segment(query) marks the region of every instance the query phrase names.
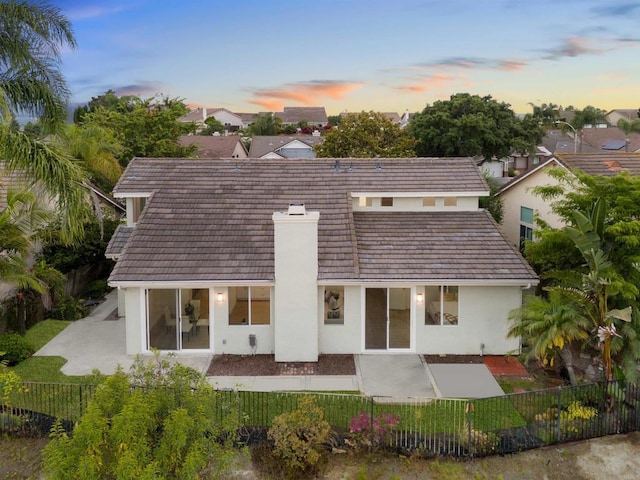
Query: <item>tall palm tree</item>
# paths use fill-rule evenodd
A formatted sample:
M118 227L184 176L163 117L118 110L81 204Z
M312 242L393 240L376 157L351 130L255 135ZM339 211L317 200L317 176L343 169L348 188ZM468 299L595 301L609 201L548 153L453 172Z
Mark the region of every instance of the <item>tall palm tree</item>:
M45 144L11 128L12 118L18 112L36 117L52 132L59 128L65 118L68 89L60 70L60 48L76 46L69 21L61 14L59 9L40 2L36 3L23 0L2 0L0 4L0 156L5 172L19 172L33 182L38 182L56 198L61 221L63 238L70 241L81 233L86 213L85 191L82 185L85 175L81 168L56 147Z
M625 133L626 137L626 143L625 150L628 151L629 145L629 140L628 138L631 133L640 133L640 118L632 121L627 120L623 118L620 118L617 123L617 127Z
M573 366L572 346L589 338L588 330L590 326L589 320L584 316L576 305L566 299L560 292L551 291L548 299L541 297L532 297L520 308L512 311L509 316L510 326L507 336L521 338L529 347L526 358L539 358L544 364L553 366L555 360L558 356L567 370L571 384L576 386L577 382Z

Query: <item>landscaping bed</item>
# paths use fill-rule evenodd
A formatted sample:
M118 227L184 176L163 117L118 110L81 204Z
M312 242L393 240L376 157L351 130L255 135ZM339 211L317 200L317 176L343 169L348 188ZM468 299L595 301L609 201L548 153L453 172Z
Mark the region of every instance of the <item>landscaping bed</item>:
M208 376L264 376L287 375L355 375L356 373L353 355L320 355L317 362L276 362L274 355L261 354L263 355L218 355L214 356L207 372Z

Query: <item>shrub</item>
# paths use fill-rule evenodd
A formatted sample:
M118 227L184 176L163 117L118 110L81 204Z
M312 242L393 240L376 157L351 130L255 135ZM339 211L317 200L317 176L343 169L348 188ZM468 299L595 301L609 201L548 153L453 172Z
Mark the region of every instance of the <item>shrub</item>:
M400 417L392 413L384 413L374 418L371 422L371 416L367 412L362 412L351 419L349 430L351 434L352 443L355 448L370 447L380 447L386 443L392 430L400 423Z
M235 453L232 447L236 437L238 414L237 409L223 401L200 372L179 364L173 364L157 357L146 363L139 357L128 375L120 368L98 388L92 400L70 438L59 425L52 431L52 439L43 452L45 471L53 478L94 479L100 478L175 479L213 478L227 469Z
M0 358L10 366L15 365L28 358L35 352L31 344L21 335L13 333L8 334L0 335L0 351L5 353Z
M95 299L100 298L110 291L111 287L108 286L107 279L99 279L88 284L85 290L85 294L87 297Z
M273 454L281 460L284 473L290 478L304 474L306 478L317 472L323 459L321 448L322 444L326 442L330 433L330 425L324 418L324 410L317 405L312 397L306 396L299 401L297 410L277 416L268 432L268 438L274 442Z

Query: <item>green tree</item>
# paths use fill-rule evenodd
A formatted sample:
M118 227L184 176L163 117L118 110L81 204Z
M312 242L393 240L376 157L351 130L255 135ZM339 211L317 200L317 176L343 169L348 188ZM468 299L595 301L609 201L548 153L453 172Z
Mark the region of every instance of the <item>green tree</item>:
M533 108L532 117L546 127L552 127L555 121L560 119L559 112L559 106L553 103L543 103L539 106L534 104L530 102L529 105Z
M272 114L263 114L255 117L253 123L249 126L248 130L251 136L262 135L275 135L280 134L282 119Z
M185 147L180 145L178 138L182 135L195 132L195 125L191 123L183 123L176 120L189 110L180 99L164 97L154 97L143 100L137 97L120 97L120 102L108 108L100 105L83 116L82 123L84 127L91 125L100 127L111 132L116 141L123 147L122 152L118 157L119 164L125 167L133 157L188 157L196 150L195 145Z
M413 157L415 141L408 133L382 114L374 111L366 112L362 112L345 115L340 123L339 127L329 130L324 137L323 142L315 146L316 156L323 158L373 158L377 157L386 158Z
M606 123L606 111L589 105L582 110L576 110L574 116L571 120L570 123L578 130L582 129L585 125L595 125L599 123Z
M114 137L113 132L95 124L87 123L78 125L74 124L68 125L63 129L55 140L58 145L69 153L89 174L92 181L105 191L111 191L122 173L122 168L116 159L122 154L123 148Z
M500 186L495 178L485 173L484 177L489 187L490 194L486 197L480 197L479 206L489 212L497 223L502 223L504 211L502 199L496 195Z
M437 101L432 105L427 105L423 111L413 116L409 126L411 132L417 140L416 155L421 156L446 157L451 156L472 156L481 155L487 160L507 157L515 151L525 154L533 151L544 135L544 130L532 116L526 122L518 119L508 104L494 100L491 96L482 97L465 93L452 95L448 101Z
M521 308L511 311L509 315L510 325L507 336L521 338L523 344L527 345L526 359L538 358L546 365L553 366L558 356L567 370L572 385L576 385L577 381L573 366L572 347L588 339L590 325L589 321L576 306L558 291L549 293L549 298L537 297L529 297Z
M214 117L208 117L204 122L206 126L200 133L200 135L212 135L215 133L220 133L224 131L224 125L218 120Z
M25 190L17 191L9 189L6 195L6 208L0 211L0 246L2 246L2 253L0 257L0 278L4 281L23 289L31 288L39 292L44 292L44 287L37 277L30 271L27 260L35 244L36 232L50 220L50 215L42 206L33 193Z
M52 478L95 479L178 479L217 478L227 470L234 454L233 445L236 435L238 412L234 406L226 402L208 383L206 377L190 367L156 357L146 363L139 356L128 375L120 368L101 385L70 437L59 427L43 452L45 470Z
M88 211L85 199L86 191L83 186L84 173L67 155L55 148L11 128L13 115L18 112L37 118L47 132L52 132L59 128L66 116L67 87L60 71L60 48L76 46L69 21L61 14L59 9L43 3L10 0L0 2L0 156L4 161L4 172L18 172L35 182L39 182L56 199L64 236L69 241L81 234L81 227Z

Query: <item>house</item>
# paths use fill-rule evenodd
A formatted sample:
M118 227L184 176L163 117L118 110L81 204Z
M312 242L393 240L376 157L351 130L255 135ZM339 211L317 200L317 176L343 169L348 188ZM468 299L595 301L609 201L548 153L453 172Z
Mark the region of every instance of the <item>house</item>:
M608 122L612 125L616 126L620 119L624 119L630 122L640 118L640 109L615 109L608 112L605 117Z
M313 127L322 128L328 125L328 118L324 107L284 107L282 112L274 112L275 116L281 119L282 126L292 125L295 126L302 122L306 122L308 126Z
M192 122L197 124L198 132L205 127L205 121L209 118L213 117L217 120L224 126L224 130L228 132L234 132L245 128L250 124L245 122L241 114L237 114L224 108L201 107L197 107L178 119L179 122L188 123Z
M246 149L243 144L240 136L236 135L222 136L224 135L184 135L178 138L180 145L185 147L192 145L197 145L196 156L200 158L247 158L248 154Z
M298 135L294 136L253 136L249 150L249 158L315 158L314 146L322 142L323 137L316 135Z
M521 305L522 289L537 282L537 276L516 249L509 245L488 213L478 208L479 197L488 195L488 188L472 159L462 158L250 160L239 165L235 159L158 159L133 158L114 190L115 196L126 200L128 216L124 241L114 234L109 253L118 260L108 282L118 288L126 321L126 349L128 354L159 350L236 354L274 353L277 361L316 361L319 354L405 352L440 354L504 354L518 349L518 340L506 338L508 311Z
M584 128L579 132L578 149L578 153L596 153L607 154L615 152L627 153L640 151L640 134L633 132L627 135L620 129L616 127L610 127L608 128Z
M560 168L571 172L580 171L590 175L612 176L623 172L627 172L632 175L640 175L640 154L634 154L612 153L608 155L598 153L594 154L558 154L527 173L517 176L501 187L497 194L503 202L503 217L502 228L511 245L522 246L525 239L531 240L535 238L535 220L536 216L548 223L552 228L559 228L563 226L562 219L552 212L550 203L541 198L533 193L532 189L538 186L558 185L559 181L548 173L551 169Z

